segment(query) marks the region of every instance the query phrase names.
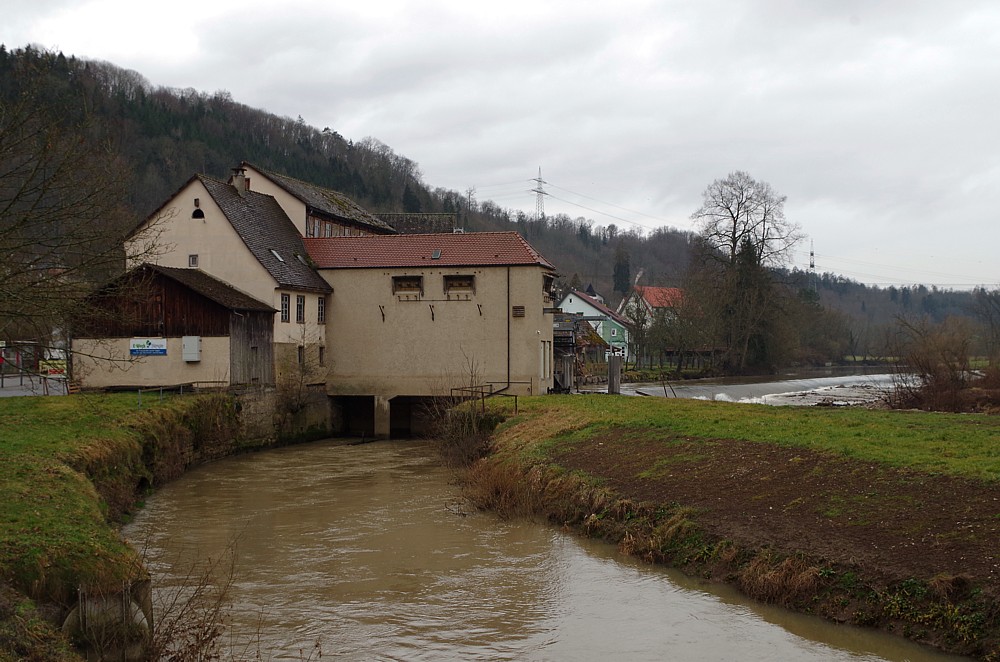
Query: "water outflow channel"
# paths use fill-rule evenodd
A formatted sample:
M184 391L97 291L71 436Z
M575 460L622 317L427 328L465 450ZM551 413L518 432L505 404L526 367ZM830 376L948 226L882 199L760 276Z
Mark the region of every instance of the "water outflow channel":
M158 597L169 599L176 587L190 582L192 562L225 556L225 549L235 541L235 579L230 592L236 652L245 652L247 641L258 641L265 660L305 660L318 641L325 659L443 660L448 659L588 660L952 660L900 639L752 603L725 587L710 585L620 555L615 548L540 524L500 521L490 514L476 512L461 501L449 471L438 466L432 447L423 442L379 442L355 447L324 441L227 459L195 470L154 494L125 533L146 555Z

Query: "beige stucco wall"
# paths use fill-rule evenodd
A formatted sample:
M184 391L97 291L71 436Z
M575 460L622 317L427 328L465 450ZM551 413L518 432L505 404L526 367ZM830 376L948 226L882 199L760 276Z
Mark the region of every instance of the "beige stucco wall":
M329 393L344 395L447 395L453 387L467 386L473 381L505 387L508 380L508 320L510 339L510 394L541 394L551 387L552 316L544 313L543 276L546 272L540 267L524 267L485 267L461 269L357 269L325 270L321 272L334 289L330 299L327 345L329 352ZM476 280L474 293L445 295L443 276L449 274L473 274ZM424 288L423 295L393 295L392 276L422 275ZM524 306L525 317L511 318L512 306Z
M160 250L153 258L144 261L170 267L189 268L189 255L198 255L198 268L203 271L264 302L273 302L275 298L275 281L254 257L200 182L192 181L164 206L160 216L146 222L154 224ZM205 216L202 220L193 218L196 197Z
M129 356L129 338L103 340L73 339L73 376L86 388L100 388L123 385L138 386L162 386L184 384L196 382L206 384L222 382L229 384L230 339L226 337L202 337L201 361L197 362L186 362L182 359L182 338L168 338L166 356Z
M298 344L322 342L326 332L325 327L317 323L318 294L277 289L275 281L253 255L200 182L196 180L187 185L163 207L163 213L151 221L159 248L156 254L142 261L170 267L188 268L190 255L198 255L198 268L259 300L270 304L279 312L275 314L274 342ZM297 323L295 305L298 294L306 297L305 323ZM290 294L290 322L282 322L280 315L282 293ZM193 218L196 197L205 216L202 220ZM267 181L261 176L256 176L257 181ZM304 222L304 205L301 214Z

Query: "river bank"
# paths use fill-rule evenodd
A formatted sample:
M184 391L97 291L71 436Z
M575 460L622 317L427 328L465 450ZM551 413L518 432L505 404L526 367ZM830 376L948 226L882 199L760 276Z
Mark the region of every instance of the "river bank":
M135 394L86 394L59 398L6 398L0 408L0 571L0 660L79 660L61 629L72 635L68 622L79 622L80 611L110 598L123 604L147 632L153 628L147 571L138 552L123 541L116 528L149 490L173 480L192 467L220 457L283 444L270 424L271 416L251 398L244 404L225 393L159 398L149 396L139 408ZM76 637L77 646L88 643ZM98 647L109 644L91 640Z
M564 396L528 401L495 435L495 454L473 469L469 495L483 505L503 510L540 513L555 523L610 541L641 558L678 567L695 576L733 584L752 597L842 622L882 629L953 652L988 660L1000 659L1000 457L995 441L1000 435L1000 422L995 417L832 409L779 408L708 402L601 396Z
M955 658L870 630L846 627L754 601L721 584L710 584L620 553L614 546L533 520L500 520L492 512L480 511L463 499L453 471L441 465L434 440L387 440L357 445L331 439L224 459L191 472L154 493L122 533L144 549L158 603L165 603L188 582L193 567L237 551L226 571L232 573L222 659L246 659L247 644L267 659L308 659L385 660L733 660L787 662L958 662Z

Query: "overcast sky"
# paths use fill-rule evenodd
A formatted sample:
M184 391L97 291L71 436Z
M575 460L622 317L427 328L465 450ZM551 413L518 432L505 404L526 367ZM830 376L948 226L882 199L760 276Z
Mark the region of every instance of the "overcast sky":
M420 165L426 185L463 191L475 186L477 198L534 213L538 167L546 184L545 210L624 227L693 229L690 217L710 182L742 169L787 197L786 215L807 233L792 262L807 269L811 239L818 269L881 285L924 283L957 288L1000 285L1000 207L994 199L1000 189L1000 4L990 0L620 0L614 3L583 0L481 3L455 0L337 2L320 0L156 3L121 0L1 0L0 40L9 49L32 44L138 71L155 86L229 92L240 102L357 139L372 135Z

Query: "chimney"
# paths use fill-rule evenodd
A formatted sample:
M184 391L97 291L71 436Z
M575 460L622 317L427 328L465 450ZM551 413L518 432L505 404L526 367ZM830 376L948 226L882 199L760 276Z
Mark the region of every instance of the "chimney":
M233 174L230 181L231 185L235 187L240 196L246 190L248 190L248 181L246 178L246 171L244 167L240 166L232 169Z

